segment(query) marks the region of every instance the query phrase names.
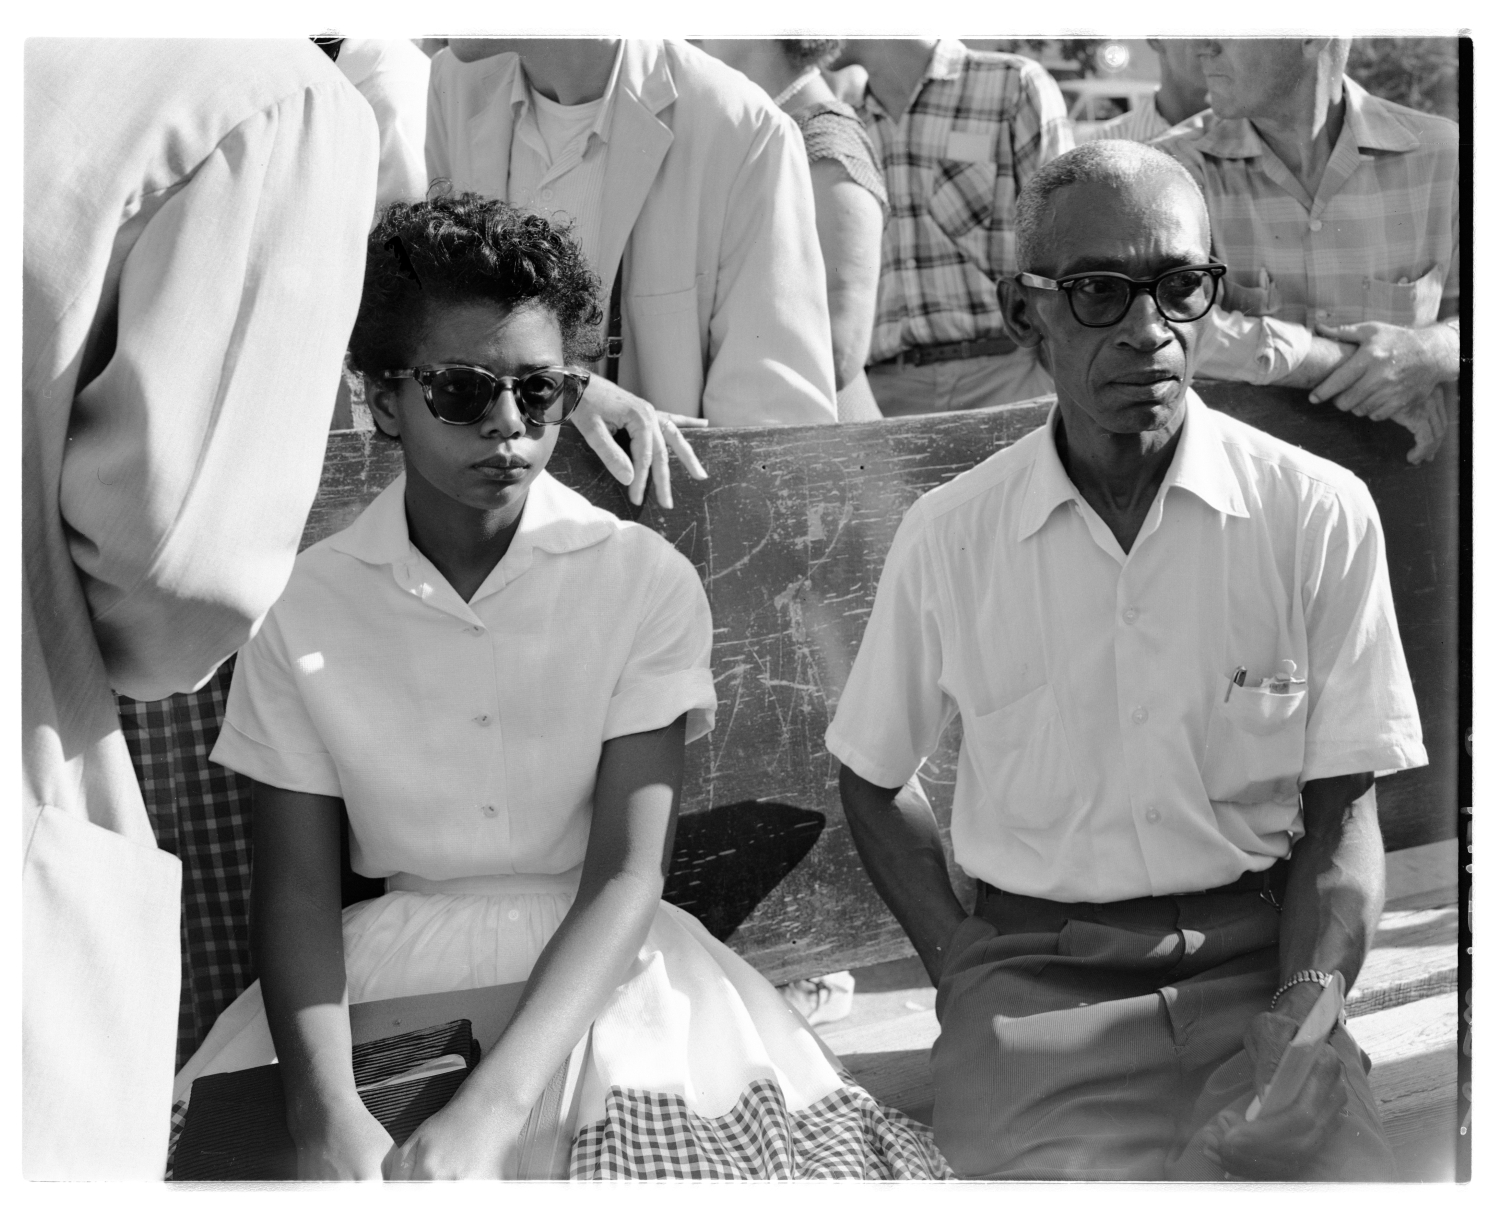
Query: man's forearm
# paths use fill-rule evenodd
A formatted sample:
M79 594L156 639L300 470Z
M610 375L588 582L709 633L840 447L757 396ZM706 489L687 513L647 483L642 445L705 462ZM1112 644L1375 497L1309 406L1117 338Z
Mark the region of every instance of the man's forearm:
M1303 969L1342 973L1348 990L1356 980L1378 925L1384 902L1384 855L1377 815L1373 775L1362 774L1310 781L1303 789L1303 811L1306 834L1293 848L1281 920L1280 965L1282 982ZM1295 985L1277 1002L1277 1011L1299 1019L1305 1016L1321 990L1313 983Z
M877 891L908 935L934 984L938 981L951 937L968 915L953 892L937 822L926 804L898 789L879 788L845 767L840 768L840 792L844 810L857 851Z
M1357 346L1314 335L1309 350L1299 363L1287 375L1276 381L1275 385L1309 390L1321 383L1356 350Z

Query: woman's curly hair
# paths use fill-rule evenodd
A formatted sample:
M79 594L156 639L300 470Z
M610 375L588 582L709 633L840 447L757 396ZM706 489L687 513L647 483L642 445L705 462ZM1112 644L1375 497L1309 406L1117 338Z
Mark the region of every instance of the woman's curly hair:
M396 202L386 208L368 239L363 291L348 350L349 369L373 380L389 369L408 366L434 308L478 302L493 303L508 311L523 305L538 305L555 316L562 334L564 354L570 363L587 363L601 356L599 282L568 229L539 215L472 192L434 196L416 203Z
M825 67L836 59L843 49L845 40L841 38L803 39L792 39L784 38L774 40L793 70L800 72L811 66Z

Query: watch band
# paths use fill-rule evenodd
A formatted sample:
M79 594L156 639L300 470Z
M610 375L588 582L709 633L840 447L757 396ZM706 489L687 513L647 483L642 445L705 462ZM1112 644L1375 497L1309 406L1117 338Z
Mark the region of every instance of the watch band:
M1301 983L1314 983L1326 988L1333 980L1332 974L1320 970L1304 969L1296 972L1276 990L1271 1000L1270 1007L1274 1009L1281 996L1295 985Z

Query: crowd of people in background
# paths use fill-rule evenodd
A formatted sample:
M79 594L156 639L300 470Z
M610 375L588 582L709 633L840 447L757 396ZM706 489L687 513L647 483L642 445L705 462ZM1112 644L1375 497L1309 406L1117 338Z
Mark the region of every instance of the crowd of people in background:
M460 39L416 42L328 38L294 44L34 42L27 44L23 574L26 851L23 1157L32 1177L161 1176L172 1101L179 893L174 859L155 849L113 695L152 699L195 689L251 637L287 584L340 382L355 312L408 281L472 319L472 301L546 298L556 327L531 342L479 327L402 382L409 416L372 389L371 422L390 437L432 420L436 450L455 420L433 396L432 371L479 347L521 359L491 384L485 425L531 390L514 424L551 424L566 414L638 503L649 487L670 508L669 454L703 478L684 432L697 427L865 422L1011 404L1050 394L1054 376L1004 293L1021 285L1066 293L1077 315L1076 282L1039 277L1017 235L1052 239L1044 194L1027 186L1076 143L1058 84L1037 60L942 39L761 39L687 43L638 39ZM1345 73L1348 39L1153 39L1163 82L1153 101L1089 133L1088 140L1148 143L1186 169L1208 208L1213 289L1197 354L1198 378L1305 389L1313 402L1410 430L1412 463L1433 459L1457 413L1461 289L1457 124L1372 96ZM502 218L476 219L479 270L390 216L473 197L507 204ZM599 306L574 317L542 281L573 253L526 238L512 210L545 217L593 276ZM931 1142L894 1121L872 1149L897 1173L944 1173ZM714 697L695 682L639 728L701 734ZM784 992L814 1022L848 1006L847 973ZM841 1088L832 1072L792 1059L787 1070L824 1100ZM561 496L551 506L578 547L597 519ZM771 1052L806 1059L817 1048L788 1035ZM537 380L565 356L589 373ZM383 285L360 275L369 257L389 259ZM433 1173L419 1149L405 1164Z

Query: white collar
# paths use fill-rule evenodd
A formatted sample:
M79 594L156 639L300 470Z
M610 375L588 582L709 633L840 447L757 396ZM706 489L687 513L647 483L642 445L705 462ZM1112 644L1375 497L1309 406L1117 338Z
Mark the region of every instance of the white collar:
M593 505L543 470L530 486L519 526L502 562L513 576L529 566L534 549L560 554L592 546L610 536L622 524L613 515ZM410 560L416 550L410 540L404 507L405 473L401 474L374 499L353 524L327 540L330 547L372 565L393 565Z
M1214 509L1232 516L1249 517L1239 482L1225 452L1217 415L1189 388L1186 399L1182 435L1164 479L1163 491L1177 486L1193 493ZM1056 449L1055 436L1059 405L1054 404L1045 424L1043 436L1038 443L1017 524L1017 539L1022 541L1040 529L1059 504L1083 498L1065 470Z

